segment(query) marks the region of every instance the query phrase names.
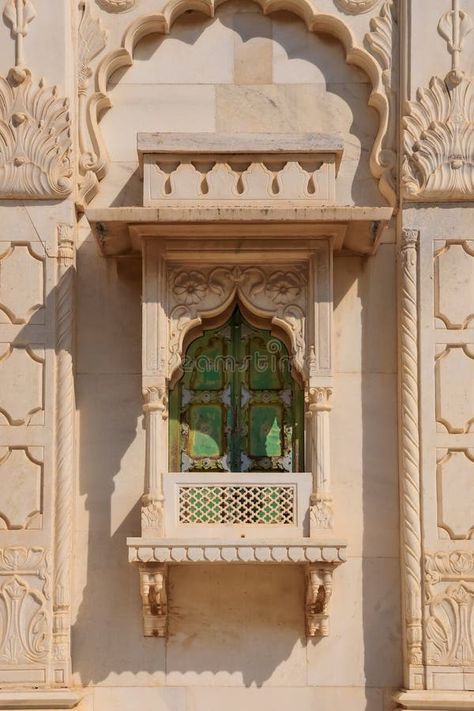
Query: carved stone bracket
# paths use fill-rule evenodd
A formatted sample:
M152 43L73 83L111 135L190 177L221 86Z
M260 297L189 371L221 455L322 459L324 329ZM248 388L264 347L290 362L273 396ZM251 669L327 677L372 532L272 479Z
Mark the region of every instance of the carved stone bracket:
M306 568L306 615L307 637L324 637L329 635L329 614L333 583L333 573L334 567L329 564L323 564L311 563Z
M143 607L144 636L163 637L167 637L168 618L167 595L167 564L154 563L156 564L143 565L139 565L140 585Z
M165 541L138 539L128 539L129 560L137 566L140 577L140 589L143 607L144 636L166 637L168 632L168 606L167 581L169 566L184 563L284 564L305 565L306 585L305 612L307 637L312 639L329 635L329 617L334 571L345 559L345 544L338 542L329 542L323 545L307 539L296 539L290 544L278 541L270 544L240 540L219 545L213 539L206 542L196 540L191 542L177 539Z

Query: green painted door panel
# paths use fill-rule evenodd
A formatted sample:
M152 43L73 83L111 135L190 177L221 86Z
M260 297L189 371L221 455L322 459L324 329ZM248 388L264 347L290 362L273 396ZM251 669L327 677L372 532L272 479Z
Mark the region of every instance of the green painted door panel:
M303 399L301 385L291 376L291 364L286 346L269 331L255 328L243 318L240 310L236 307L230 320L222 328L206 331L189 346L184 362L184 375L170 393L170 469L176 471L299 471L303 458Z

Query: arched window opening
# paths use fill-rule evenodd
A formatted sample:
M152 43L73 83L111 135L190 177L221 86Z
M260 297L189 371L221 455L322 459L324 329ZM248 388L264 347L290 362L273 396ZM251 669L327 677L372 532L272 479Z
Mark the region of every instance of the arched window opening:
M218 328L206 330L188 346L183 363L183 375L170 392L170 471L259 472L299 472L303 466L303 389L291 373L291 360L286 345L269 330L258 328L250 323L237 305L229 320Z

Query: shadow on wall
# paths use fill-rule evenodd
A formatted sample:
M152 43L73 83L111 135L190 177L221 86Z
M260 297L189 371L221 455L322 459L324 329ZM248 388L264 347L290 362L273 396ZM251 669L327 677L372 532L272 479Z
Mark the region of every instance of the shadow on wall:
M368 105L371 88L368 77L359 69L346 64L342 45L333 37L310 32L299 18L287 12L275 12L265 18L253 3L228 2L218 8L215 20L193 11L179 18L168 36L156 35L145 37L136 47L134 65L130 70L120 69L112 76L110 90L114 105L104 119L102 126L106 142L117 134L122 138L110 148L111 160L118 163L110 188L105 178L103 193L96 198L96 205L111 198L113 206L140 204L142 191L138 171L125 161L136 161L136 131L188 131L201 130L234 133L251 132L330 133L337 131L344 140L345 150L338 180L339 198L343 204L381 205L385 203L370 172L369 159L378 127L378 113ZM209 51L208 42L218 42L215 52L221 51L224 41L233 46L232 66L223 77L214 52ZM148 85L144 111L137 113L135 94L143 84ZM215 116L203 130L201 114L213 115L215 101ZM205 91L205 85L214 87L212 95ZM199 116L198 129L192 115ZM132 133L123 131L124 121ZM174 94L167 93L171 81ZM219 32L209 35L218 24ZM223 57L222 66L231 60Z
M361 417L360 442L354 441L355 452L348 447L346 468L339 458L333 474L346 501L335 501L338 519L349 509L354 532L349 535L351 559L336 572L333 614L330 638L306 644L304 633L304 571L288 566L179 566L171 569L169 640L143 638L137 573L127 561L126 537L140 534L139 498L143 488L144 456L140 368L141 333L139 265L132 260L119 263L101 258L92 242L86 242L78 252L79 288L78 327L86 342L78 348L77 402L80 421L79 458L79 501L76 536L76 597L79 606L73 628L73 662L77 683L134 686L208 686L366 687L366 711L382 711L384 690L401 684L396 441L395 313L384 293L395 284L394 246L382 246L376 258L344 257L336 258L335 309L350 291L356 291L359 307L360 335L354 335L351 351L361 362L339 362L340 391L344 396L348 431L354 418ZM386 338L380 340L382 324Z
M139 354L141 350L141 284L135 259L121 264L100 257L94 244L87 242L78 252L78 324L77 403L80 425L79 450L79 500L75 544L77 614L72 629L74 674L79 684L163 685L178 685L208 678L210 684L261 686L278 672L289 685L305 685L304 580L303 570L289 567L199 566L172 568L170 576L169 639L143 638L138 573L127 561L126 537L140 535L140 497L144 487L144 445ZM81 346L81 334L87 329L86 343Z

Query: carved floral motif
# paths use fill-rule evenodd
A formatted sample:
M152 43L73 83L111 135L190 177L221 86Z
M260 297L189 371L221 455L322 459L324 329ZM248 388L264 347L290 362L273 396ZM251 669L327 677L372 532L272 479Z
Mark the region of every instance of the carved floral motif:
M109 12L116 13L123 12L128 10L134 7L136 0L97 0L97 4L103 9Z
M241 267L211 267L200 270L181 270L170 274L171 293L170 310L170 336L169 341L170 363L170 376L180 366L183 339L185 334L189 329L198 324L203 316L213 315L226 308L236 294L257 313L261 316L270 318L284 328L290 337L293 347L294 365L301 370L305 367L305 330L306 288L307 279L304 267L295 267L284 272L265 269L258 267Z
M428 615L426 624L427 644L427 662L434 665L465 666L474 664L474 554L465 551L429 553L425 558L426 610Z
M381 0L335 0L337 7L342 10L353 15L357 14L361 14L369 11L373 9Z
M0 663L7 665L29 665L41 663L47 657L50 643L49 636L49 614L47 602L50 596L49 589L49 569L47 553L43 548L28 548L17 546L0 550Z

